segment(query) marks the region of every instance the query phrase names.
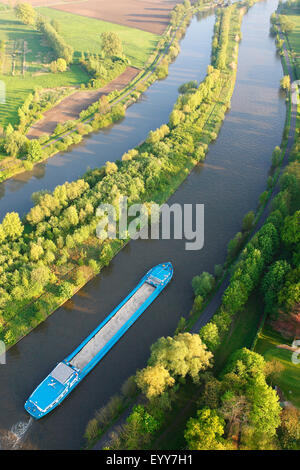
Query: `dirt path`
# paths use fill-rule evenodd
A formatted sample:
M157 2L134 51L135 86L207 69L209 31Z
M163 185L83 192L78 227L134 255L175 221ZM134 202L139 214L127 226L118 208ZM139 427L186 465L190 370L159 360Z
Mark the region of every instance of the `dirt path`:
M106 95L115 90L121 90L135 78L139 74L140 70L133 67L128 67L121 75L102 88L92 91L81 90L76 92L62 100L60 103L44 113L44 117L31 127L27 135L28 138L39 138L43 133L52 134L58 123L64 123L69 120L74 120L78 118L81 111L88 108L93 103L99 99L102 95Z

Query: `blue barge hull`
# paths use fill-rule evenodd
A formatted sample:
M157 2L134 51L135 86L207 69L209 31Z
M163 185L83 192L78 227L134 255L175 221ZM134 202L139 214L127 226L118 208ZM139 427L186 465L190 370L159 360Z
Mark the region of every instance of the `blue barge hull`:
M25 408L28 413L36 419L43 417L59 405L108 352L130 327L156 298L170 281L173 275L173 265L169 262L157 265L148 272L131 292L70 355L57 365L52 371L40 384L33 392L25 403Z

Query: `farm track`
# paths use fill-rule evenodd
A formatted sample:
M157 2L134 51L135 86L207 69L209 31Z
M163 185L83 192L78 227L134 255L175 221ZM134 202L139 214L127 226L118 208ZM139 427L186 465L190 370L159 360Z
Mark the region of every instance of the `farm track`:
M80 112L88 108L93 103L97 101L103 95L107 95L115 90L120 91L140 73L139 69L132 67L127 67L127 69L119 76L103 87L93 91L80 90L73 93L64 99L58 104L44 113L44 117L33 125L30 129L27 135L28 138L38 138L45 133L52 134L58 123L64 123L69 120L74 120L78 119Z

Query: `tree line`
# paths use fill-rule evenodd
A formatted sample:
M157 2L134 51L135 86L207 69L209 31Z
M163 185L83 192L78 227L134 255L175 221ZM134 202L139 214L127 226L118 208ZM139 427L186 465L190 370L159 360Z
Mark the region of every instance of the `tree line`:
M110 261L114 254L114 250L122 246L122 241L100 243L95 239L97 248L92 256L86 246L88 240L93 238L99 219L94 213L100 203L110 203L116 206L121 195L127 196L129 203L152 201L163 202L178 184L178 174L182 180L187 174L186 169L194 166L196 162L204 158L209 142L214 139L221 124L230 101L232 91L231 74L227 74L220 81L221 71L210 66L205 80L197 87L187 87L187 91L180 95L170 116L169 124L150 134L147 140L133 151L126 153L121 161L87 173L82 179L70 184L76 189L74 198L66 197L69 182L59 187L50 194L41 194L35 201L35 205L21 223L22 230L17 236L4 230L5 237L0 247L1 273L0 280L1 298L0 302L1 318L1 336L7 344L12 344L24 331L40 322L45 314L45 300L35 300L43 293L47 293L48 305L54 305L60 302L66 292L70 297L80 280L76 276L64 281L64 274L74 268L87 267L93 272L97 272ZM115 114L117 119L124 110L121 104L113 107L109 115ZM217 101L225 83L229 83L222 97L222 104ZM209 122L210 110L216 108L218 103L218 111ZM240 28L240 18L236 17L232 27ZM33 274L37 268L44 273L39 276ZM99 122L107 116L99 114ZM12 216L15 221L17 216L8 214L8 221Z

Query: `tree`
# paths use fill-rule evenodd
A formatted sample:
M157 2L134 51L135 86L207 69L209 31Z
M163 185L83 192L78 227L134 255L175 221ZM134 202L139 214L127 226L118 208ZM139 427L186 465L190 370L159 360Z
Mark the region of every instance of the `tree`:
M215 351L221 342L221 341L217 325L211 321L204 325L199 332L199 334L202 340L207 346L211 351Z
M135 449L140 448L143 443L148 441L151 435L159 428L160 424L151 414L146 411L145 407L141 405L133 406L133 411L127 419L127 424L125 427L125 435L126 449L131 450Z
M249 380L263 376L264 372L265 365L265 361L263 357L259 354L249 350L246 348L242 348L242 349L235 351L230 358L229 362L225 370L226 373L234 373L244 381L248 382Z
M246 302L248 298L247 290L244 284L238 280L233 280L229 285L225 291L223 298L223 303L226 309L234 313L238 311L243 307Z
M292 310L300 301L300 267L292 270L287 274L284 284L282 288L279 292L278 297L279 305L283 306L287 311Z
M203 272L200 276L195 276L192 280L192 285L194 292L196 296L200 295L205 298L211 291L214 285L214 276L207 272Z
M56 30L57 33L61 32L60 31L60 26L59 22L55 19L52 19L51 22L52 27Z
M57 73L58 70L57 65L57 61L55 60L51 62L49 66L52 73Z
M49 280L51 274L50 269L46 266L39 266L35 268L34 268L31 273L31 280L32 284L38 284L41 286L45 285Z
M287 244L291 244L290 245L299 243L300 239L300 210L298 210L291 216L289 216L285 218L281 236L283 241Z
M35 162L40 160L42 156L42 148L40 142L36 139L32 139L34 140L29 141L27 151L27 160L32 161L30 162Z
M73 294L73 287L69 282L65 281L58 286L57 291L58 296L65 299L68 298L70 298Z
M255 215L253 211L249 211L244 217L242 224L242 230L245 231L250 231L253 227L254 222L255 218Z
M268 313L272 312L273 308L276 306L277 302L278 291L280 290L285 280L286 275L291 269L290 265L284 260L279 260L272 264L269 268L261 283L262 289L264 296L265 305L265 309Z
M52 73L63 72L65 72L67 69L67 63L65 59L63 58L58 58L55 62L55 60L50 63L50 69Z
M11 212L6 214L2 222L2 227L6 237L8 237L14 240L18 238L22 235L24 228L23 224L20 220L18 213L14 212Z
M278 430L278 435L281 443L284 449L293 450L300 450L300 410L293 406L289 406L284 408L281 414L281 424Z
M282 154L281 148L278 146L276 146L273 151L272 156L272 166L275 167L279 166L280 162L281 162Z
M259 447L259 442L263 440L270 443L276 434L276 430L280 423L280 415L281 409L277 392L267 385L265 377L265 370L266 364L264 358L259 354L244 348L235 352L231 357L225 371L225 375L223 380L224 388L232 391L237 395L244 395L249 403L249 411L247 427L250 438L248 436L249 445Z
M222 438L224 432L225 422L223 418L219 416L217 412L208 408L204 408L203 410L197 410L197 418L190 418L187 423L186 429L184 434L189 450L225 450L225 442Z
M18 19L25 24L32 25L34 25L36 18L36 12L30 3L20 3L15 6L15 13Z
M78 224L79 220L77 211L76 206L72 205L73 206L69 206L64 212L66 221L71 225L75 225L74 226Z
M114 173L118 171L118 169L117 165L113 162L107 161L105 167L105 171L107 175Z
M222 398L222 405L220 409L220 413L225 419L228 423L228 428L227 435L230 437L233 431L236 426L240 426L241 423L245 424L248 419L249 409L249 405L248 401L246 397L242 395L236 395L231 391L227 391Z
M263 435L266 438L271 438L276 434L276 430L280 424L280 418L281 408L279 402L279 398L275 390L274 390L263 381L255 380L247 390L247 397L250 403L251 407L249 415L249 422L251 426L253 426L256 435L261 436Z
M174 128L175 127L185 118L185 114L182 111L175 109L171 112L169 119L169 121L170 127Z
M289 91L290 89L290 76L288 75L286 75L281 79L280 84L281 88L286 91Z
M149 361L149 366L160 365L169 371L172 376L178 376L185 377L189 374L196 383L199 379L199 372L204 370L211 366L212 353L208 351L206 345L202 341L199 334L181 333L173 338L171 337L163 337L151 346L151 355Z
M99 103L98 110L100 114L105 114L109 112L111 108L110 104L106 95L102 95L99 100Z
M227 250L229 258L230 257L234 257L237 253L240 248L241 245L243 240L243 236L241 232L238 232L235 236L228 244Z
M57 71L60 72L65 72L67 69L67 64L65 59L63 58L58 58L57 61Z
M149 366L137 372L136 377L136 382L138 386L146 396L149 399L160 395L164 392L166 388L173 385L175 381L170 375L168 371L163 366L159 365L155 365L153 366Z
M22 133L18 131L14 131L8 134L6 132L6 136L4 140L4 148L7 154L13 157L17 157L18 156L26 149L28 140Z
M201 379L204 383L204 387L202 392L198 400L200 407L207 407L211 409L215 409L219 407L220 402L221 388L222 384L219 380L215 378L211 372L204 372L201 377Z
M30 259L34 261L36 261L43 255L44 251L42 247L42 246L39 245L35 243L32 243L30 249Z
M123 52L123 49L122 42L118 34L114 32L103 32L101 35L102 45L102 49L105 55L110 56L108 57L115 56L122 56Z

